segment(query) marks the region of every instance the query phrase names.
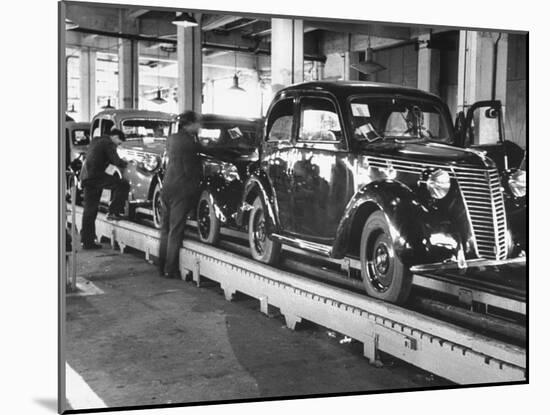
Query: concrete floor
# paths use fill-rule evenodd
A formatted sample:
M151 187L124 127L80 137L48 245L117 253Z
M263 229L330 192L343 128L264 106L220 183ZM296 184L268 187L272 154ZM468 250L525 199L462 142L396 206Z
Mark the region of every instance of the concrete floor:
M67 327L66 352L67 362L83 379L108 407L292 396L442 386L450 383L385 355L383 368L372 367L362 355L362 344L355 342L341 342L342 336L310 323L301 324L296 331L287 329L282 318L270 318L260 313L258 301L243 296L232 302L226 301L221 290L214 283L198 289L192 282L158 278L155 266L145 262L141 253L121 254L108 248L78 254L78 276L95 284L104 293L88 296L68 296L67 301ZM67 396L71 398L72 388L67 384Z

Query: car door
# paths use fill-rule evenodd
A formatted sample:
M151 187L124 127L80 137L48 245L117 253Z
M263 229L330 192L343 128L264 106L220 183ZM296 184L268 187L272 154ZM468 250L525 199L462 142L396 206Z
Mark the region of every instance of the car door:
M279 222L283 232L292 228L294 219L291 201L292 186L290 174L290 170L293 164L293 137L295 113L295 100L293 96L287 97L281 99L273 105L269 113L266 129L266 136L262 151L261 165L264 172L266 172L271 182L276 198L276 207L278 208Z
M337 228L353 189L352 173L346 164L348 154L341 117L336 102L329 96L311 95L300 98L298 106L297 133L294 161L292 168L294 228L291 230L302 238L321 243L330 243L335 237Z
M466 148L470 148L483 151L496 163L499 170L501 171L513 168L518 168L524 156L524 151L520 146L513 142L505 139L504 128L504 120L501 102L497 100L491 100L476 102L468 109L463 126L459 134L460 145Z

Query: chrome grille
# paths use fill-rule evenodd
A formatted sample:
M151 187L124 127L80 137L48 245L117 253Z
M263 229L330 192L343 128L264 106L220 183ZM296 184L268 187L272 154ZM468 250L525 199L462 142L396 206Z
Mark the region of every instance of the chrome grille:
M494 168L481 171L453 167L452 169L459 184L469 215L476 243L477 252L480 257L491 259L505 259L507 255L506 230L506 219L504 203L498 171Z
M477 253L480 257L499 260L507 258L506 230L507 226L503 195L501 189L500 177L496 168L460 167L408 161L368 156L368 163L370 167L381 169L392 168L399 172L408 173L420 173L428 168L437 168L448 171L452 177L456 178L462 193L472 227Z

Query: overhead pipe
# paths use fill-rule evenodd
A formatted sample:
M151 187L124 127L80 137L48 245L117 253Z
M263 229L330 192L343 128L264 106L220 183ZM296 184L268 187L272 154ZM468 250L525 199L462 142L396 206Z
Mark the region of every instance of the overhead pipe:
M177 45L177 40L161 38L152 36L147 36L104 31L92 29L82 28L77 28L72 31L76 32L101 36L112 37L137 41L141 41L163 43ZM237 52L258 54L270 56L272 51L265 49L259 49L228 45L214 43L202 42L202 49L206 48ZM304 54L304 60L313 61L325 63L327 58L323 55L310 55Z

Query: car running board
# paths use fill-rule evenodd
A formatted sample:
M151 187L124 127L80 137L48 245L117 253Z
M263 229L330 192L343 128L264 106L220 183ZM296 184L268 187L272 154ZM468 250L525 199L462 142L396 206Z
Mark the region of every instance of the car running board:
M277 234L271 234L272 239L276 240L284 244L292 246L308 251L316 253L325 257L331 257L332 246L317 243L303 240L301 239L288 237Z

